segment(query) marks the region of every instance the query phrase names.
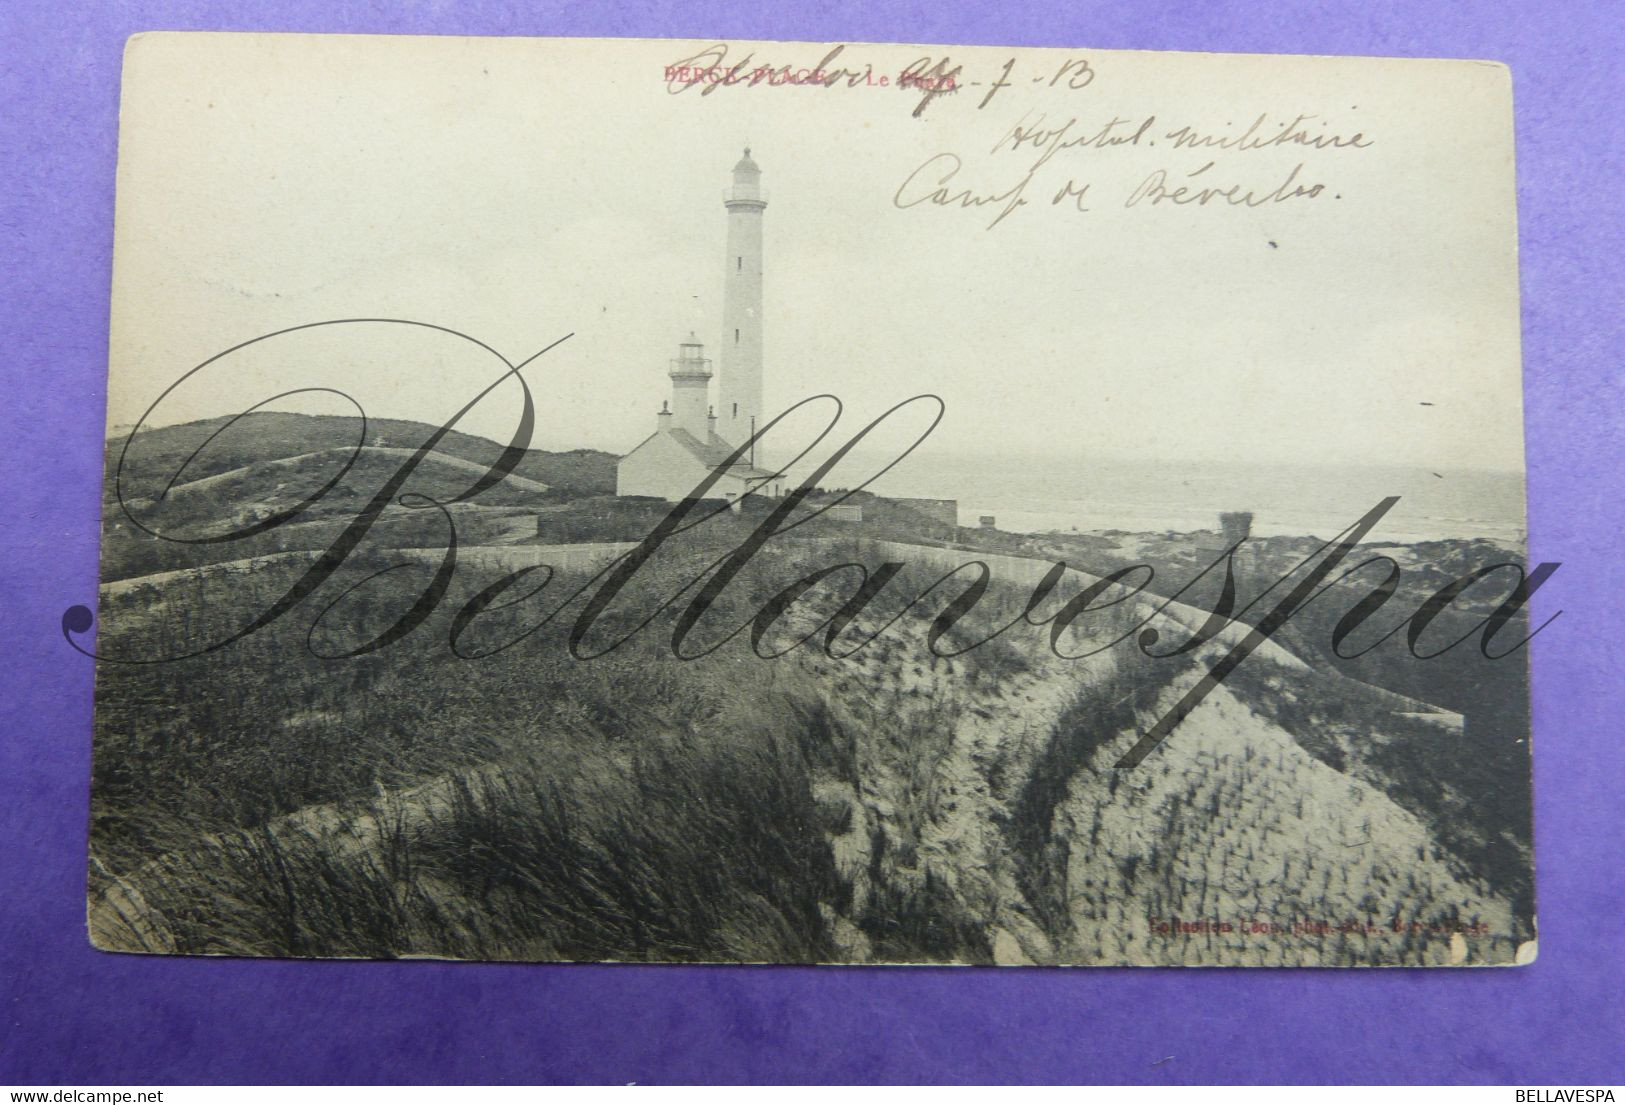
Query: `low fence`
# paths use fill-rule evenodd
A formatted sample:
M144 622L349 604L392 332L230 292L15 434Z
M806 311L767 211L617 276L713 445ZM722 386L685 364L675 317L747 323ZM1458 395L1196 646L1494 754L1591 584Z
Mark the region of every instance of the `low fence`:
M562 573L574 573L598 567L636 547L637 541L558 544L535 544L504 546L463 546L458 549L458 561L477 567L491 567L511 572L527 567L547 565Z

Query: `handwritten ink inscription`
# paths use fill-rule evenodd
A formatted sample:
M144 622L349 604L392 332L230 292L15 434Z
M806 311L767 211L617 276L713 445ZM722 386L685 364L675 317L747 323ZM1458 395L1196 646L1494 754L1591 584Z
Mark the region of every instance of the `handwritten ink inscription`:
M1022 116L993 147L987 162L968 168L964 157L950 150L933 154L906 175L891 199L896 209L987 209L993 214L986 228L993 229L1023 207L1058 208L1088 213L1092 197L1126 208L1156 209L1160 207L1252 208L1320 199L1329 188L1305 159L1283 167L1243 162L1239 155L1263 150L1296 151L1306 158L1316 151L1361 150L1374 144L1362 131L1344 136L1310 113L1299 113L1287 120L1275 121L1265 112L1240 133L1206 130L1188 122L1169 128L1152 113L1136 119L1116 115L1097 123L1085 123L1075 116L1051 126L1044 114ZM1116 173L1108 194L1089 176L1062 173L1070 157L1128 148L1153 149L1161 140L1164 149L1211 151L1231 155L1225 164L1208 154L1187 168L1163 164L1141 175ZM1003 155L1032 156L1013 172L991 162ZM1111 175L1090 164L1091 174ZM998 178L994 184L981 183L983 178ZM1048 168L1053 179L1040 180ZM1138 181L1124 188L1123 178Z
M1019 104L1023 93L1052 108L1057 102L1093 104L1130 94L1147 105L1145 112L1055 115L1029 104L984 155L964 148L938 149L901 172L891 195L892 207L917 215L924 212L978 212L994 230L1024 209L1086 214L1107 209L1149 212L1189 208L1234 212L1343 198L1335 179L1337 159L1355 156L1377 143L1370 131L1314 110L1258 110L1238 119L1173 118L1156 109L1157 89L1127 88L1088 56L1038 61L1009 56L998 68L979 73L972 58L929 57L857 59L845 44L829 47L817 61L770 59L719 42L667 65L662 75L672 95L694 92L703 99L726 89L793 88L813 95L861 87L907 92L912 116L920 119L938 99L963 93L954 109L979 113Z

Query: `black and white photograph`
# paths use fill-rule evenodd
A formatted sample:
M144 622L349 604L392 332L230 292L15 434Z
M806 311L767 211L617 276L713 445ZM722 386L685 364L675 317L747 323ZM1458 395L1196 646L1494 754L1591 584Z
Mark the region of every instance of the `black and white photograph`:
M1523 965L1536 958L1527 601L1551 569L1527 561L1511 82L1486 62L780 42L143 34L126 47L119 142L100 595L63 618L63 634L97 666L86 925L103 951L190 956L755 964L1318 967Z

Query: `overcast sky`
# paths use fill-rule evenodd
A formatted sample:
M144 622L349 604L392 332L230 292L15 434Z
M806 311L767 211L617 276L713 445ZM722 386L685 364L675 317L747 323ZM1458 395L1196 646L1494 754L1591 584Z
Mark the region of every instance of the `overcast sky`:
M692 328L713 352L720 337L725 218L720 195L747 140L771 198L766 217L766 398L771 409L820 391L840 395L856 418L923 391L942 395L948 412L930 447L960 453L1084 453L1109 457L1520 469L1522 452L1509 91L1504 70L1483 64L989 49L950 51L968 85L911 116L919 95L888 88L739 87L671 96L661 72L705 43L168 35L137 39L127 58L119 185L110 425L128 425L171 382L209 355L272 330L339 317L402 317L462 330L518 361L570 331L576 336L525 371L539 401L537 447L627 450L651 430L679 339ZM311 331L221 362L178 393L157 422L237 411L284 388L330 386L355 395L371 415L443 420L501 369L435 332ZM1024 206L988 230L999 208L897 207L898 188L933 155L954 154L962 166L949 186L999 194L1020 182L1043 149L996 147L1022 121L1088 138L1115 116L1124 135L1155 114L1139 145L1059 150L1031 176ZM1321 194L1250 206L1126 202L1159 169L1168 187L1235 184L1265 196L1299 167L1294 181ZM1361 147L1176 148L1170 134L1185 125L1213 136L1273 135L1301 114L1306 134L1365 135ZM850 47L840 61L886 76L937 48ZM503 389L462 424L471 431L506 438L518 410ZM756 61L811 67L820 46L756 45ZM1048 81L1071 58L1088 58L1094 75L1079 91ZM353 413L344 401L306 395L304 409ZM1050 202L1069 181L1090 186L1082 201ZM977 106L1011 57L1010 85ZM941 176L940 158L915 183Z

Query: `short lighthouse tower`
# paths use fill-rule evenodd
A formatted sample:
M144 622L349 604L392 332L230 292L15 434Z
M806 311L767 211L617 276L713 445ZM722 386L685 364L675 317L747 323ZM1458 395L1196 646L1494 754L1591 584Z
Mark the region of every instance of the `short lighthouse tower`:
M761 170L752 159L748 146L732 172L732 187L723 194L727 214L727 244L717 432L729 442L741 446L761 427L763 404L763 219L767 201L761 186Z
M709 359L704 357L702 344L692 332L680 345L678 357L670 362L669 375L672 382L671 408L673 428L685 431L700 441L708 441L711 434L710 418L709 386L712 375Z

